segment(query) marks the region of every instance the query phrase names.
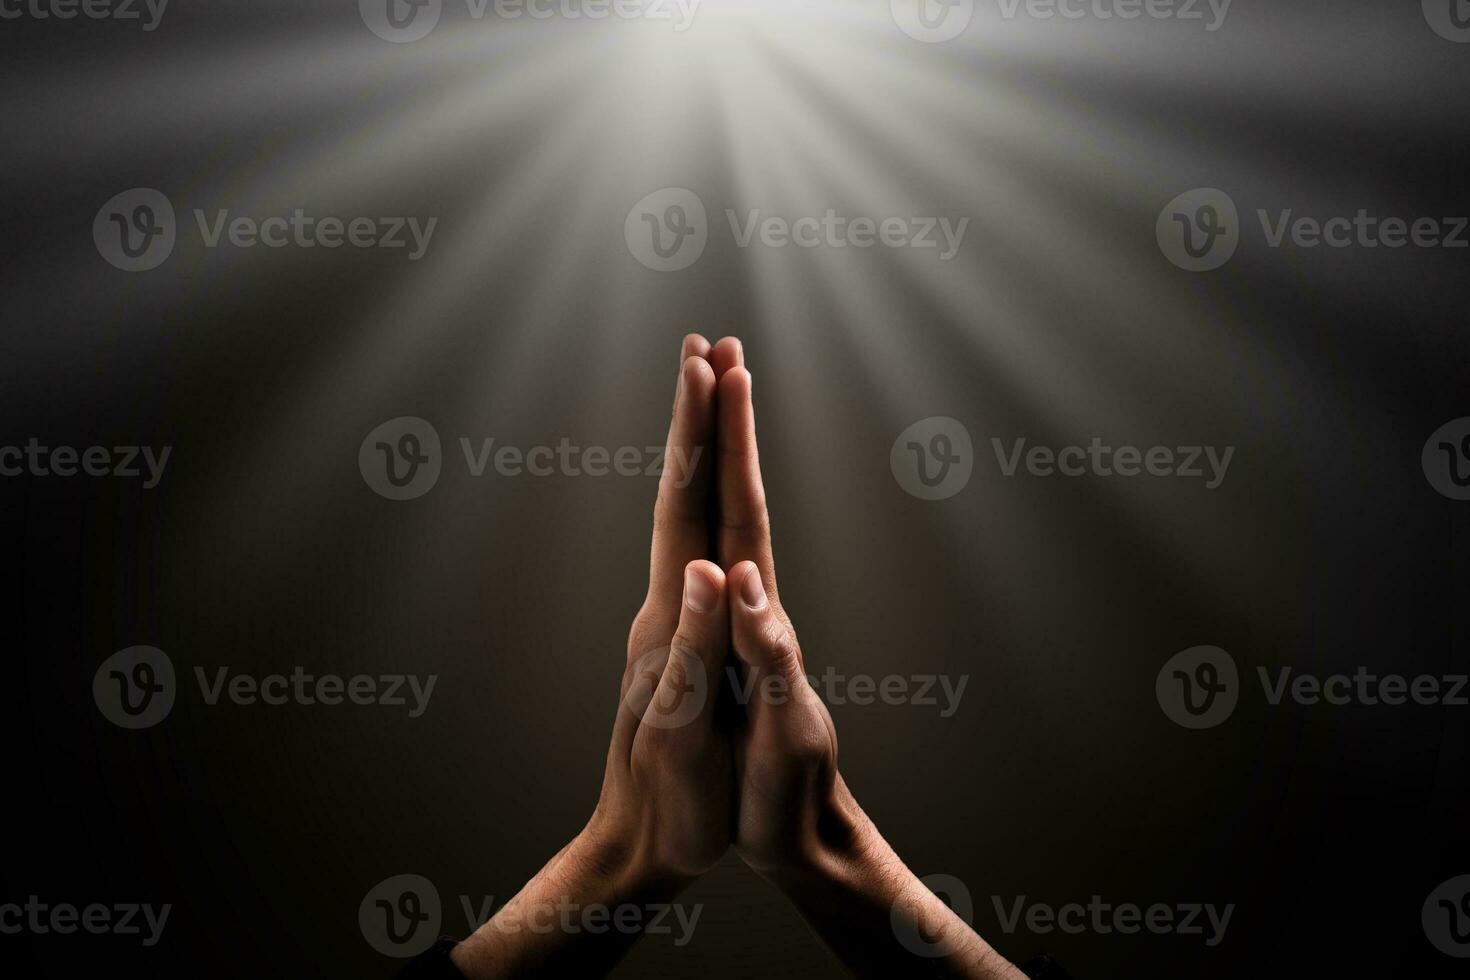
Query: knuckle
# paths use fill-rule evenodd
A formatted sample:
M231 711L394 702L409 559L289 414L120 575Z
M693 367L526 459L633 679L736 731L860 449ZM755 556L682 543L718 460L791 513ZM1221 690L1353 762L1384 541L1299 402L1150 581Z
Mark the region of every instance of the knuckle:
M801 663L800 651L794 637L782 622L774 616L767 616L760 626L757 639L760 651L770 668L784 671L799 667Z
M681 671L686 672L690 669L702 669L702 656L708 646L705 638L690 631L688 627L682 624L671 641L670 670L677 664Z

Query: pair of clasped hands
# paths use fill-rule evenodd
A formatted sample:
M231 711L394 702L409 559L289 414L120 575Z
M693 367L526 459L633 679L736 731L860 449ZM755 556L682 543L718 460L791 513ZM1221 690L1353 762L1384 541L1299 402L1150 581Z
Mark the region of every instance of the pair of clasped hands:
M607 906L669 902L733 847L748 866L788 895L814 929L855 974L879 977L937 976L1017 980L1023 977L905 867L855 801L838 771L837 736L829 713L807 681L800 645L778 593L764 491L758 460L751 380L739 340L685 337L665 460L696 460L693 470L666 464L655 509L648 594L631 627L622 690L599 801L589 823L501 911L451 952L451 961L468 978L601 975L611 969L637 933L526 928L539 910L571 904ZM743 705L720 693L730 665L750 695Z

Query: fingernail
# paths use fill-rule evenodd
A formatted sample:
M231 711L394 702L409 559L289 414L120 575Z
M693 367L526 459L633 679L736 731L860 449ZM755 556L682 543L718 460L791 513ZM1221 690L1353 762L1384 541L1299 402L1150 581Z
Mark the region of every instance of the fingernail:
M758 610L764 607L767 599L758 570L752 568L743 581L741 589L743 603L751 610Z
M684 592L684 602L696 612L703 614L713 610L718 600L717 589L709 579L692 568L686 568Z

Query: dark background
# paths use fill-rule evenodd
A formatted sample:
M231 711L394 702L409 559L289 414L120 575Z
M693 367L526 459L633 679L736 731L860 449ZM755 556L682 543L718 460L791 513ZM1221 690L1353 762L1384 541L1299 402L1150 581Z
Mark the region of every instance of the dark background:
M732 81L639 62L632 26L540 25L533 43L486 23L407 46L379 42L348 3L179 3L152 35L118 23L0 22L0 240L0 445L172 445L174 458L157 490L119 479L0 478L0 541L11 563L3 696L7 834L0 901L174 903L157 948L126 937L0 936L0 973L47 976L94 968L119 976L388 976L395 966L363 942L357 904L383 877L412 871L438 885L448 934L464 935L458 895L508 897L582 825L595 802L629 621L644 591L652 479L468 476L454 441L637 446L662 443L682 333L743 336L753 374L782 591L814 671L970 674L961 709L834 705L845 779L914 871L958 875L975 897L977 929L1012 960L1050 949L1080 977L1460 976L1424 937L1419 909L1433 887L1470 869L1470 708L1266 705L1253 671L1466 673L1467 507L1434 493L1418 462L1429 433L1470 411L1465 250L1266 249L1252 212L1468 215L1466 124L1470 50L1431 33L1416 3L1236 3L1218 34L1178 24L974 24L958 42L922 46L893 29L882 3L863 0L852 24L827 32L873 72L773 45ZM873 251L741 252L721 233L691 270L660 276L632 260L620 232L634 200L665 185L692 188L710 207L887 215L889 196L973 220L963 252L949 265ZM188 210L441 216L425 260L368 250L209 252L188 236L160 270L131 276L106 265L91 243L92 216L110 196L153 186ZM100 661L135 643L161 647L179 670L438 674L430 709L208 706L189 687L162 725L132 733L107 723L89 694ZM837 976L841 971L783 900L731 856L682 898L706 906L690 947L651 936L628 957L620 976ZM1238 447L1226 482L1002 478L989 459L989 438ZM1094 893L1113 903L1235 903L1224 943L1177 935L1005 935L990 899L1085 903ZM1224 269L1190 276L1158 253L1153 222L1167 200L1198 185L1228 189L1252 230ZM1197 643L1223 646L1250 680L1233 718L1206 732L1175 727L1155 702L1154 677L1166 658ZM399 504L374 495L357 471L358 444L372 427L401 414L430 419L446 442L445 474L428 496ZM889 472L889 447L903 427L935 414L963 421L980 457L963 493L933 504L906 495ZM729 92L757 93L783 92L785 164L752 167ZM909 96L932 145L893 109ZM913 93L886 85L914 65Z

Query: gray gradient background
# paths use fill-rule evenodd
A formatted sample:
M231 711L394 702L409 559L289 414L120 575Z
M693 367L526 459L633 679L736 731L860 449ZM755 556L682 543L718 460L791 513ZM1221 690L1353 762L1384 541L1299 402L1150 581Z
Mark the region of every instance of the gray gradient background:
M13 566L3 692L9 825L0 900L174 902L163 943L148 951L123 938L0 936L0 971L38 976L91 965L125 976L386 976L394 966L362 942L356 907L369 886L393 873L425 874L446 900L445 932L463 934L456 895L507 897L582 825L596 798L628 624L644 589L653 480L469 477L452 444L436 490L407 504L377 498L357 473L359 441L386 418L421 415L445 438L613 446L662 442L682 333L743 336L753 374L782 590L814 670L971 675L961 709L834 706L845 777L912 869L960 876L976 898L976 928L1012 959L1052 950L1080 977L1276 977L1322 962L1424 977L1460 975L1423 937L1419 906L1441 880L1469 871L1470 708L1268 707L1256 693L1220 729L1186 733L1157 708L1154 674L1179 649L1216 643L1253 670L1465 672L1466 509L1432 492L1418 463L1428 433L1470 410L1465 251L1267 250L1257 230L1222 271L1192 277L1163 260L1153 238L1159 208L1192 186L1227 188L1243 211L1465 215L1470 49L1432 34L1415 3L1237 2L1219 33L1174 23L974 23L961 41L921 46L891 27L884 4L864 0L828 29L798 11L731 57L739 77L638 58L639 26L443 24L431 40L397 47L366 32L352 3L178 3L153 35L117 23L1 23L0 444L172 444L175 453L159 490L117 480L3 479L0 538ZM664 185L693 188L711 209L972 216L954 263L869 251L740 251L721 233L693 269L663 277L635 263L621 237L632 202ZM193 235L159 271L128 276L99 259L89 229L102 202L132 186L156 187L188 209L440 216L424 261L370 251L206 252ZM162 647L180 669L438 673L430 710L210 707L188 694L157 729L125 733L104 721L88 695L97 664L134 643ZM684 896L706 906L693 944L641 943L620 976L841 976L786 903L731 857ZM990 438L1237 446L1227 482L1001 479L988 452ZM1198 937L1003 934L989 897L1236 904L1226 942L1208 950ZM936 504L908 497L889 474L888 449L903 427L933 414L964 421L981 457L964 493ZM837 50L801 57L813 35Z

